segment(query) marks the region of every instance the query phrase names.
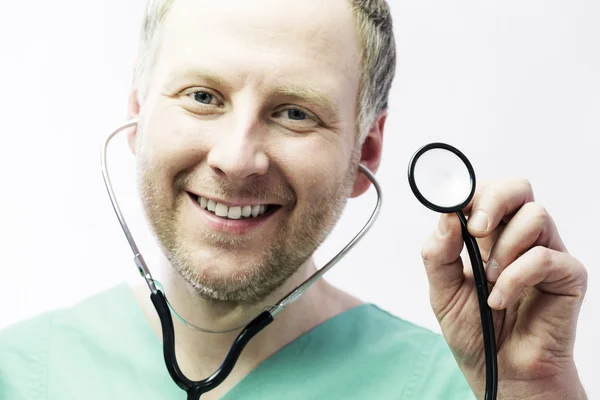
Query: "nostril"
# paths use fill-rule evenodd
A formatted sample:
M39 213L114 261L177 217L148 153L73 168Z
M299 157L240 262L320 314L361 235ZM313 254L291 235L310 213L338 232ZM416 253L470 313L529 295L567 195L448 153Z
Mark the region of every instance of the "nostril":
M213 148L209 153L207 157L207 164L219 177L234 181L239 181L250 177L254 177L264 175L268 172L269 166L269 159L267 155L258 149L255 144L251 143L244 139L240 141L230 140L225 143L220 143Z
M212 167L213 171L220 177L225 177L227 174L221 169L217 167Z

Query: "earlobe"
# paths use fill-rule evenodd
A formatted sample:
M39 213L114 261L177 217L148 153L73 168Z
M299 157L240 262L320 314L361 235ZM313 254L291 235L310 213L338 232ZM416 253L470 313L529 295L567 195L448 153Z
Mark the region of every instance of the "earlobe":
M382 152L383 134L388 111L385 111L381 112L372 125L367 136L362 145L361 152L360 163L367 167L371 172L376 173L380 164ZM351 196L353 198L360 196L368 190L371 184L370 180L363 174L359 171L357 171L357 176Z
M132 89L129 96L128 103L128 119L134 119L139 117L140 107L138 97L138 93L137 89ZM130 149L133 154L136 154L136 144L138 128L137 126L133 126L127 133L128 143Z

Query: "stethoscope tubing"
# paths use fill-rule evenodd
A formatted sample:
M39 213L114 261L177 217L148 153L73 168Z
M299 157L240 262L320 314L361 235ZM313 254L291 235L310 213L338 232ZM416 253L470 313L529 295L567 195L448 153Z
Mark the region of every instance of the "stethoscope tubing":
M410 187L414 195L425 207L436 212L447 214L456 213L461 223L462 237L468 252L472 266L478 301L484 346L486 383L484 400L496 400L498 391L498 374L496 342L492 311L487 302L489 296L483 261L476 239L468 232L467 219L462 210L468 205L474 196L476 188L476 178L473 166L464 154L454 146L441 142L434 142L426 145L417 150L409 162L408 177ZM420 191L415 179L415 170L417 162L422 155L433 149L440 149L449 151L461 159L468 171L471 181L471 190L465 198L462 203L448 207L435 204L429 201Z
M150 290L150 297L160 320L163 339L163 353L167 369L171 377L178 386L187 393L187 400L199 400L201 395L215 388L224 381L233 369L243 350L250 340L272 322L277 314L300 297L303 293L344 257L372 227L380 212L382 201L382 192L379 183L372 172L362 164L358 165L359 171L363 173L371 182L376 191L377 197L376 204L368 220L351 241L326 264L305 281L282 298L272 307L268 311L264 311L247 324L238 335L218 369L209 377L200 381L193 381L185 376L178 365L175 348L175 336L172 315L165 295L162 290L158 289L147 265L141 254L129 229L119 205L110 177L107 160L108 146L111 140L120 132L126 129L137 125L139 121L135 119L126 122L113 131L106 139L102 148L102 155L101 159L103 179L114 211L134 255L134 260L139 272L146 282Z
M201 381L192 381L184 375L180 369L176 358L175 345L175 337L172 316L166 302L166 298L162 292L158 289L157 293L150 294L151 299L160 318L163 337L163 353L168 372L176 384L182 389L188 393L188 399L198 399L200 395L213 389L222 383L231 372L243 350L250 340L267 326L274 320L273 316L267 311L261 313L242 329L233 343L230 349L219 368L209 377Z
M467 223L467 219L462 211L456 212L460 220L462 231L462 236L470 258L478 298L484 346L486 373L486 377L485 400L495 400L497 397L498 368L497 363L497 355L495 331L492 312L487 302L489 294L482 257L476 239L468 232Z

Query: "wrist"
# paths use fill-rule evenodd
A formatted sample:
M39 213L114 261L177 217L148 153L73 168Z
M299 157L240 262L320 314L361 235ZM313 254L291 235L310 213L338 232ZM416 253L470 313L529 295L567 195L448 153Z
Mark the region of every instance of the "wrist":
M545 379L541 381L500 381L498 387L498 400L515 400L519 399L540 400L588 400L585 390L576 373L573 375L569 375L565 377L554 377L550 379Z

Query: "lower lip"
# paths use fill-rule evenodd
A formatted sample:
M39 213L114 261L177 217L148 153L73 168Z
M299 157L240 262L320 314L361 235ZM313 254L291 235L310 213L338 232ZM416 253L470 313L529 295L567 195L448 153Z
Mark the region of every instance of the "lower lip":
M207 223L210 228L216 231L231 233L241 235L245 234L260 227L273 217L279 212L281 207L273 212L269 212L263 216L246 219L234 220L221 218L201 207L198 203L194 196L190 194L189 198L192 202L195 208L199 211L200 215Z

